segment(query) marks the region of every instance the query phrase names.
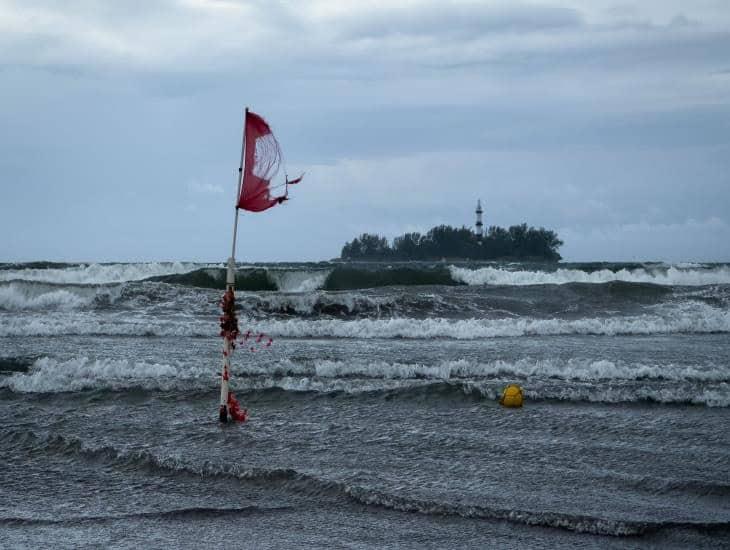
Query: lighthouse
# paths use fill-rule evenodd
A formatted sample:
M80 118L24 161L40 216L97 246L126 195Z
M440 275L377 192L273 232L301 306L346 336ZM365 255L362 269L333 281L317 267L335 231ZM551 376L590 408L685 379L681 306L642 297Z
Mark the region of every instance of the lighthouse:
M483 212L480 200L478 200L476 212L476 231L475 231L478 241L481 242L483 235L483 229L482 216Z

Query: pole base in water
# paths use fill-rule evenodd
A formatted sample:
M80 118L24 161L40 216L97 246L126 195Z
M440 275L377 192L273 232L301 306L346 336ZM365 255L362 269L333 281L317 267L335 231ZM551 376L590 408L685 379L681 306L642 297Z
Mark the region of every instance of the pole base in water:
M221 423L227 423L228 421L228 413L226 405L222 405L220 406L219 415L219 419Z

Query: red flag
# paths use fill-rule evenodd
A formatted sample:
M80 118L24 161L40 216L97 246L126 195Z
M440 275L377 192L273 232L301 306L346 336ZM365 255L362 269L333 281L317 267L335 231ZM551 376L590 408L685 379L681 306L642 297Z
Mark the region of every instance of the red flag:
M267 122L260 116L247 110L245 119L244 142L244 165L240 195L236 207L255 212L263 211L286 200L284 195L272 197L270 193L270 182L277 175L281 161L281 150Z

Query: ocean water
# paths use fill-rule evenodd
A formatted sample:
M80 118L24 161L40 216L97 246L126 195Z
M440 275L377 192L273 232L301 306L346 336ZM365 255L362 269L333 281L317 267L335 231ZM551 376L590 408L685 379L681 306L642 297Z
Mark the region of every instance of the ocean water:
M237 301L240 328L252 335L234 356L232 388L251 416L246 424L221 426L216 420L222 342L218 334L218 307L224 276L222 264L177 263L131 264L0 264L0 547L57 547L451 548L515 547L526 548L726 548L730 546L730 264L333 264L239 265ZM496 400L507 383L520 383L527 397L522 409L502 409Z

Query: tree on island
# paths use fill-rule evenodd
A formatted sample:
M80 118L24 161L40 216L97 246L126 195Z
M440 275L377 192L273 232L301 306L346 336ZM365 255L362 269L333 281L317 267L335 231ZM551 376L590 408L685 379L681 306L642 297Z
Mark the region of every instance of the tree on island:
M355 260L438 260L442 258L484 260L507 259L530 259L556 261L562 259L558 251L563 242L554 231L541 228L528 227L525 223L507 228L491 226L480 242L476 235L467 227L456 228L445 225L434 227L425 234L414 232L404 234L395 238L391 247L386 237L365 233L345 244L342 249L341 258Z

